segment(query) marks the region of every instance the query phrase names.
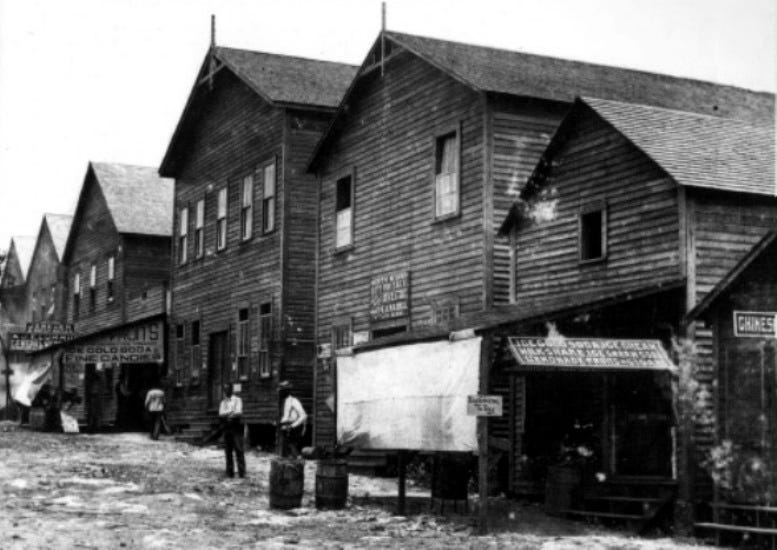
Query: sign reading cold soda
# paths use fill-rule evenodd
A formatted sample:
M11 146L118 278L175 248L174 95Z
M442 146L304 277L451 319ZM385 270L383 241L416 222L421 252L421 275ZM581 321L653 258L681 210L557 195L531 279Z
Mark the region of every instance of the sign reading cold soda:
M129 364L162 363L164 356L164 337L162 321L155 321L121 329L84 341L66 347L64 359L67 364L83 365L88 363L115 364Z

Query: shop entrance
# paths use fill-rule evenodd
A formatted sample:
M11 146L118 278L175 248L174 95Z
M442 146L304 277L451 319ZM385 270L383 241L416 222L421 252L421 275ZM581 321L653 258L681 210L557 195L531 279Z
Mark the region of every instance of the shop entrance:
M154 385L158 385L161 377L161 367L154 363L146 363L142 364L121 364L114 389L116 404L116 410L114 426L117 431L145 431L150 428L148 414L145 408L145 397L147 393Z

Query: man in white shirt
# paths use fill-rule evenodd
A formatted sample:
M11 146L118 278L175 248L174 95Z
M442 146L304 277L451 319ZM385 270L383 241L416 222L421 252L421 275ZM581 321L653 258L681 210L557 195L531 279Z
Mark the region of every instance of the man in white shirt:
M145 400L145 406L149 413L151 418L151 431L150 438L157 441L163 420L165 395L163 390L158 387L155 383L147 393Z
M233 395L233 388L231 384L225 384L223 388L224 396L219 407L219 416L222 426L226 459L226 477L234 477L233 451L237 464L238 474L241 478L245 477L246 471L244 452L243 425L242 417L243 409L241 398Z
M290 382L286 381L281 381L278 386L278 392L283 404L283 415L280 421L280 426L283 433L282 456L289 456L296 458L299 456L300 442L305 432L307 415L302 405L298 399L292 395L292 387Z

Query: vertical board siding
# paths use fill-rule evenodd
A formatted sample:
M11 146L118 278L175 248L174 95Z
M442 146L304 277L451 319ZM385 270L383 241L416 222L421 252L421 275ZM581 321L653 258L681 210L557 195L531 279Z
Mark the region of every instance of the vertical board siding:
M620 291L679 280L678 223L675 184L648 159L622 138L595 120L588 119L555 157L553 170L544 187L553 201L550 219L532 224L518 232L516 252L516 291L518 303L575 295L585 296L592 301ZM605 261L583 265L579 263L578 218L580 207L606 200L607 212L607 256Z
M372 277L395 271L410 271L410 322L414 328L432 321L432 301L435 297L456 295L461 314L482 310L484 282L482 204L483 146L482 142L483 108L477 94L415 57L404 55L387 64L384 78L376 73L366 76L357 84L342 125L320 171L321 192L319 238L318 343L330 342L331 327L337 318L351 317L354 331L369 330L370 281ZM434 221L433 186L435 138L455 128L460 130L460 216L443 221ZM334 246L335 210L335 181L352 170L354 174L354 199L353 248L347 252L336 252ZM326 366L319 365L317 395L317 441L331 442L334 436L332 417L324 401L332 392L332 374Z

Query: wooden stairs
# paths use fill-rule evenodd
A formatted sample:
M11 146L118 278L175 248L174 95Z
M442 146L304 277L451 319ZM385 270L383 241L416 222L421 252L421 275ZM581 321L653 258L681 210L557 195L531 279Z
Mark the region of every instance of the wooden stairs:
M582 519L603 524L624 526L640 534L655 529L661 529L668 526L676 493L676 481L664 477L618 477L602 482L592 482L582 487L570 508L562 511L567 517L574 519Z
M175 440L193 444L200 443L207 434L211 433L218 423L217 415L204 412L199 412L195 413L187 413L171 414L168 422L177 434Z

